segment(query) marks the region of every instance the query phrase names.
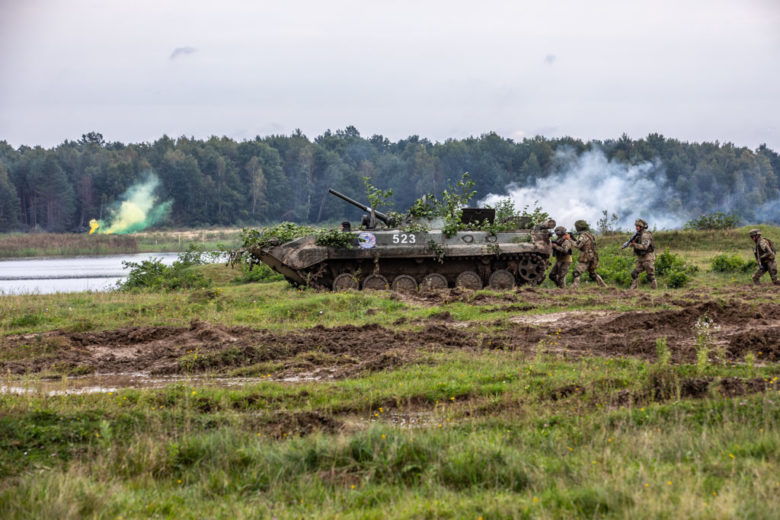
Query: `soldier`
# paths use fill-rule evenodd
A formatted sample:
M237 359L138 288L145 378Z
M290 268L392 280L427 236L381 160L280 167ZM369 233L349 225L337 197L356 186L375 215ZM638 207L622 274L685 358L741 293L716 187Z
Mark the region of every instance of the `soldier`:
M592 279L601 287L608 287L596 271L598 267L598 255L595 245L595 237L590 233L588 223L583 220L579 220L575 222L575 230L580 233L574 246L581 251L578 259L578 263L573 274L574 280L572 286L574 288L578 288L580 283L580 277L586 270Z
M754 284L759 285L761 276L768 271L774 285L780 285L777 276L777 266L775 260L775 256L776 252L770 240L766 238L761 237L761 231L758 229L753 229L749 231L751 239L755 242L754 254L758 265L756 270L752 277Z
M647 222L640 218L635 221L636 234L632 238L629 243L637 257L636 267L631 274L632 278L631 289L636 289L638 285L638 280L639 276L643 271L647 273L647 277L651 284L651 289L657 289L657 282L655 276L655 263L654 244L652 234L647 230L648 226Z
M560 288L565 288L565 279L572 261L572 248L574 244L564 226L559 226L555 228L555 233L558 237L558 240L552 242L553 253L556 259L556 262L550 272L548 277Z

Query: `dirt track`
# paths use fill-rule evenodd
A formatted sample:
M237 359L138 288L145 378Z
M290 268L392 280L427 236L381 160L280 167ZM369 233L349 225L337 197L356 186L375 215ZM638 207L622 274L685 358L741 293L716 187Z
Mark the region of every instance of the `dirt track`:
M517 312L491 334L478 324L455 322L447 310L420 322L400 322L389 328L377 325L329 327L318 326L297 332L276 332L240 327L224 327L197 321L186 327L138 327L96 332L72 333L62 331L6 337L0 340L0 348L9 352L20 352L23 345L43 354L36 357L12 356L0 364L2 372L17 374L38 373L53 368L87 372L141 372L163 374L223 371L265 362L273 367L275 376L289 377L302 374L318 378L344 378L368 371L391 369L418 360L425 351L500 349L535 354L539 348L564 356L627 356L651 359L656 357L656 339L666 336L673 362L696 360L694 323L707 314L720 329L713 335L714 343L730 359L741 361L749 351L755 354L758 362L780 362L780 304L755 302L749 289L739 288L714 301L695 291L683 295L688 299L661 293L641 293L640 302L671 307L665 310L623 312L599 310L538 314L533 309L564 303L577 295L568 291L559 292L528 288L496 297L451 290L427 296L389 295L415 305L430 305L462 300L483 308L486 313L504 311ZM612 290L593 294L591 305L600 305L632 295L626 291Z

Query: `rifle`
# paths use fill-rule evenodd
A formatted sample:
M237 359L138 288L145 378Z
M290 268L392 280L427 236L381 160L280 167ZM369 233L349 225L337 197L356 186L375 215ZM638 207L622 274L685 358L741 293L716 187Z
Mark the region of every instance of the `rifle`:
M621 249L625 249L626 248L634 241L641 236L642 231L637 231L631 238L622 245Z

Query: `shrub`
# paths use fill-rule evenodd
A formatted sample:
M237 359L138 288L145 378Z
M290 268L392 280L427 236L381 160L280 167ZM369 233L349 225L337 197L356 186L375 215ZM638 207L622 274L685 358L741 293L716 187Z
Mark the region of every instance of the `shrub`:
M681 256L670 252L669 248L666 248L664 252L656 258L656 275L665 277L667 282L667 287L676 288L684 287L692 279L689 275L698 271L698 266L687 264Z
M730 255L725 253L715 256L711 261L711 267L713 271L725 273L742 272L748 272L756 268L756 264L755 260L745 261L738 255L734 254Z
M703 215L689 221L685 224L684 229L703 230L719 230L735 228L740 222L740 217L735 214L728 214L721 212L716 212Z
M173 290L210 287L211 281L201 273L196 271L192 267L204 263L200 255L195 255L190 251L179 255L179 259L169 266L163 264L159 258L154 258L140 262L123 262L123 267L131 269L125 282L120 282L119 288L124 291L145 289L158 290Z
M666 279L668 287L674 288L678 288L683 287L690 281L689 275L684 271L679 271L676 270L668 272Z

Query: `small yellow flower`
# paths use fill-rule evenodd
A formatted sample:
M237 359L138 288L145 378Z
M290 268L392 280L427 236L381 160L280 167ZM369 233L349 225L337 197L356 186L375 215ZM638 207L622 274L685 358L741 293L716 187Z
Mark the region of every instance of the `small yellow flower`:
M645 483L644 485L646 489L647 488L649 487L649 483Z
M108 392L108 395L111 396L113 395L113 392Z
M717 492L713 491L713 496L717 496Z
M194 389L192 392L192 395L196 395L196 391Z
M572 447L568 447L568 450L571 452L573 452L573 448Z
M670 486L672 485L672 481L667 481L667 485L671 485Z
M183 482L181 481L183 480L179 479L178 478L177 483L181 484Z
M381 406L379 409L380 414L381 413L383 413L383 409Z
M381 437L382 439L386 439L386 435L384 434L382 434Z
M455 399L455 397L454 396L449 399L452 401L456 400Z
M610 443L614 440L612 438L608 438L608 442Z
M356 486L353 484L349 487L352 489L355 489Z
M533 497L533 501L534 503L538 502L538 498L537 497Z
M379 415L376 411L374 414L374 417L378 417Z
M257 437L260 437L262 434L261 433L257 433Z
M729 455L730 458L734 459L735 457L731 452Z

